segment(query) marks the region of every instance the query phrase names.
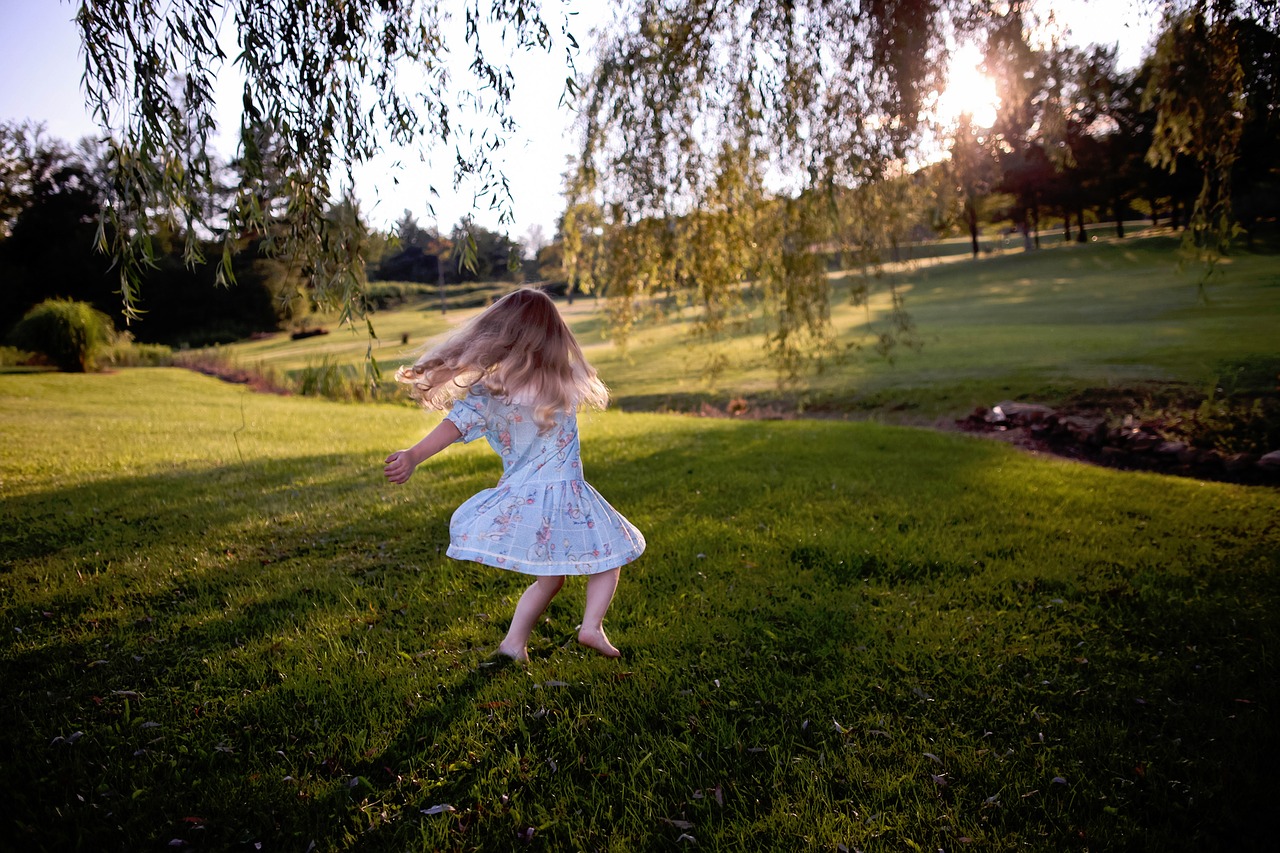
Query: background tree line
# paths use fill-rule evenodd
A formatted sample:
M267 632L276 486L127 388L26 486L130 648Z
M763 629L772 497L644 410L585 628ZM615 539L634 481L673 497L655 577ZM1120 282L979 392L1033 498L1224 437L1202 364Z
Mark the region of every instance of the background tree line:
M231 193L252 192L255 204L270 213L261 228L245 228L236 238L228 281L219 282L220 243L208 233L189 246L186 232L173 220L157 219L147 262L141 274L138 314L127 327L136 340L178 346L224 342L279 329L307 325L319 307L299 264L269 249L286 213L281 186L284 174L275 170L250 171L242 158L221 167L202 205L213 210ZM50 297L88 303L111 317L120 317L120 280L112 258L102 251L100 216L108 180L103 147L85 139L74 146L48 136L36 123L0 122L0 334L11 327L31 308ZM511 271L511 259L519 260L520 246L509 237L468 222L459 222L447 237L421 225L409 210L387 233L370 229L350 199L329 206L328 217L353 219L368 281L386 280L448 285L519 277L523 270ZM463 248L471 248L470 265L463 263Z
M1259 224L1280 214L1280 149L1276 145L1280 100L1280 36L1257 20L1231 17L1221 28L1241 70L1235 103L1218 106L1233 113L1236 138L1231 162L1225 170L1203 150L1213 139L1194 138L1210 130L1183 126L1180 144L1156 138L1162 122L1160 104L1165 101L1204 103L1216 77L1198 54L1209 47L1205 17L1191 12L1167 18L1154 50L1133 70L1118 69L1114 46L1032 48L1015 18L995 30L988 45L987 66L999 88L1002 105L992 128L978 128L964 116L955 134L949 162L961 200L961 217L971 236L974 255L979 249L975 225L982 214L1014 222L1030 247L1038 244L1041 232L1060 222L1064 239L1084 241L1086 216L1114 222L1117 236L1124 237L1123 221L1137 213L1155 223L1188 230L1193 243L1204 245L1212 228L1207 218L1197 218L1197 202L1219 194L1230 201L1230 225L1238 225L1245 239L1252 240ZM997 208L983 208L994 199ZM1165 115L1166 136L1171 118Z

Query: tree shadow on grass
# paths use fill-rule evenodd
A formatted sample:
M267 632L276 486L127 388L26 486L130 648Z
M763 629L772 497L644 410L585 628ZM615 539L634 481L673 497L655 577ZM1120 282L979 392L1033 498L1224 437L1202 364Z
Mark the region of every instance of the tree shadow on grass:
M14 838L49 838L47 826L60 826L81 844L119 839L122 845L164 830L178 812L219 816L221 830L273 835L272 820L305 825L310 806L295 789L260 814L242 795L268 794L258 780L273 764L261 756L300 741L318 759L294 778L330 776L339 765L328 733L307 712L335 696L369 693L362 683L376 680L378 664L346 675L345 662L368 657L391 660L392 648L452 630L452 623L475 609L440 555L447 540L445 509L412 509L414 525L379 503L387 498L365 474L368 460L328 455L275 462L119 478L0 499L3 582L10 590L2 616L7 635L0 653L0 678L7 687L0 708L0 752L7 770L0 789L21 818ZM331 728L348 732L369 724L367 720L337 716ZM309 474L336 472L339 482L299 487ZM464 697L477 682L461 677L455 688ZM481 583L480 600L500 590Z

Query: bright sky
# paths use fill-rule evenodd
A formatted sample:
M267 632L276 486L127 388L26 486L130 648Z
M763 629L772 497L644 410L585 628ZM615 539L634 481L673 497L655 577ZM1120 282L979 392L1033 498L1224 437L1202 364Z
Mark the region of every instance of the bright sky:
M72 142L99 132L84 106L80 84L83 62L74 21L75 4L69 0L0 0L0 113L0 120L30 119L44 123L50 135ZM576 139L569 110L558 105L565 75L562 45L557 45L550 54L524 53L511 60L517 83L514 114L522 129L509 146L504 170L515 198L515 224L505 230L519 240L536 223L550 239L563 208L561 176ZM357 174L357 188L366 217L377 227L387 227L409 208L422 224L431 224L427 203L433 201L441 231L446 231L471 209L471 195L456 196L450 192L449 158L442 153L434 170L410 155L390 153ZM1069 43L1119 43L1121 67L1137 65L1157 20L1141 0L1041 0L1041 6L1054 11L1060 26L1066 26ZM589 30L607 21L609 4L601 0L574 0L569 6L578 13L574 33L584 50L578 60L580 68L588 61ZM953 70L953 76L964 82L954 88L967 93L962 108L980 110L982 81L971 67L978 59L972 51ZM496 229L496 217L486 211L475 211L477 222ZM224 81L231 105L239 104L234 80ZM560 14L558 2L543 3L552 22ZM225 157L234 153L229 134L221 149ZM434 185L441 197L429 200L426 187ZM224 121L233 134L239 116ZM403 169L397 172L392 164L403 156ZM454 81L467 80L465 73L457 72Z

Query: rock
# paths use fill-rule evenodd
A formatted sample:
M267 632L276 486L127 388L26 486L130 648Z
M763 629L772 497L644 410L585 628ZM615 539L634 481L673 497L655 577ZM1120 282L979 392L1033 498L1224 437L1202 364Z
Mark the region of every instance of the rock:
M1280 471L1280 450L1267 453L1260 458L1257 463L1258 467L1268 471Z
M1040 422L1053 415L1055 411L1050 407L1045 405L1028 403L1022 403L1014 401L1003 401L992 409L992 414L999 413L1005 419L1022 424L1028 424Z
M1134 431L1127 436L1126 443L1130 450L1134 452L1146 452L1154 449L1161 444L1161 439L1157 436L1139 431Z
M1116 464L1125 461L1129 458L1129 452L1123 448L1112 446L1106 446L1101 449L1101 458L1111 464Z
M1107 432L1105 419L1080 416L1069 416L1061 419L1059 423L1059 428L1081 443L1097 446L1105 443Z
M1187 449L1187 444L1183 442L1176 442L1165 441L1155 448L1155 452L1162 456L1177 456L1181 461L1181 456Z
M1223 461L1225 469L1230 472L1237 472L1246 470L1253 467L1256 461L1256 457L1247 453L1237 453L1226 457Z
M1218 467L1223 461L1222 455L1217 450L1202 450L1197 456L1197 464L1207 467L1214 468Z

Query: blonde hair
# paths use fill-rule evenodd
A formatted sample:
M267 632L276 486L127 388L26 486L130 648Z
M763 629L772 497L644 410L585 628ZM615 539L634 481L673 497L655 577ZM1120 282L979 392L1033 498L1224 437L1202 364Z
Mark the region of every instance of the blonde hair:
M602 409L608 404L608 390L586 359L576 339L548 295L536 289L525 288L507 294L441 342L431 345L412 365L399 368L395 379L410 386L410 395L427 408L444 409L473 386L482 383L491 395L534 406L534 419L542 432L552 428L556 414L587 406Z

